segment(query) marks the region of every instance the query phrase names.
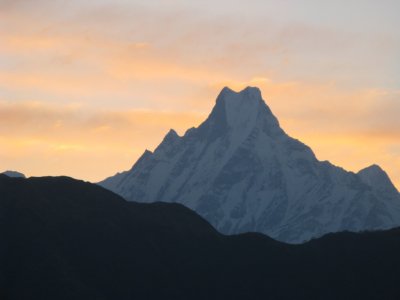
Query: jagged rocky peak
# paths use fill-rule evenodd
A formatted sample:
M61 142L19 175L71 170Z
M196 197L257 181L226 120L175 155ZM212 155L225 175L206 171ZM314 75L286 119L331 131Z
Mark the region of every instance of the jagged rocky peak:
M161 201L182 203L197 212L223 233L228 234L252 231L265 233L279 240L298 243L331 232L382 229L400 225L400 196L383 170L376 166L372 166L355 174L326 162L319 162L310 148L299 141L287 135L280 127L278 121L264 101L258 88L248 87L237 93L226 86L220 93L210 115L199 127L190 129L181 137L171 130L154 152L143 155L130 171L107 179L99 183L129 200L148 202Z
M379 165L374 164L372 165L367 167L359 171L358 174L362 179L362 180L368 184L372 184L376 183L377 179L379 181L383 180L387 180L391 181L386 173Z
M225 87L220 93L216 101L216 108L222 106L228 125L233 126L236 124L240 123L241 120L245 121L251 118L256 118L258 114L259 109L263 102L259 88L248 87L239 92L236 92L227 87Z
M363 182L371 186L373 186L377 189L381 190L383 189L388 190L394 193L398 193L398 191L391 181L388 175L387 174L379 165L374 164L370 166L363 169L358 172L359 177L361 178Z
M174 129L170 129L169 131L164 138L161 144L155 149L155 153L163 153L168 156L172 155L174 151L174 150L179 144L182 138L180 137Z
M233 143L242 141L255 130L260 130L272 136L280 136L285 133L280 127L277 119L273 114L262 98L261 92L259 88L249 86L238 92L237 92L225 86L217 96L216 103L207 119L197 128L193 127L187 130L185 134L181 138L172 128L166 135L160 145L156 148L155 153L167 151L171 152L178 145L184 140L187 141L193 139L207 141L209 144L219 138L229 138Z
M248 86L242 90L238 92L236 92L230 88L228 87L224 87L221 91L217 98L217 102L225 98L226 97L234 97L238 98L239 97L243 98L247 98L247 100L252 99L258 101L262 99L260 88Z
M361 175L365 174L364 175L368 174L373 175L379 175L386 174L384 170L378 165L377 164L373 164L363 169L358 172Z
M230 133L238 137L243 136L249 133L256 127L272 134L270 135L284 133L280 128L278 120L272 113L270 109L262 98L260 89L256 87L248 87L238 92L236 92L225 86L216 99L216 104L207 120L199 127L204 127L201 131L209 131L213 131L212 137L219 136Z
M170 143L174 143L179 140L180 140L180 137L174 129L170 129L166 136L164 138L163 142Z

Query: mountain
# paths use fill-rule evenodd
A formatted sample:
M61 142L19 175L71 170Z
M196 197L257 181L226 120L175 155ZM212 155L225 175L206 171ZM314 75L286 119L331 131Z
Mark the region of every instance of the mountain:
M400 195L387 176L378 166L372 166L356 174L335 166L326 161L318 161L311 149L299 141L288 136L281 128L278 121L264 101L258 88L249 87L237 93L226 87L222 90L210 115L198 128L191 128L181 137L172 129L153 153L147 150L129 171L117 174L98 183L129 200L147 202L161 201L181 203L197 212L224 234L234 234L252 231L266 234L278 240L293 243L300 243L330 232L355 231L390 228L400 225Z
M8 170L9 171L6 171L2 173L0 173L1 174L3 174L10 177L18 177L25 178L25 175L22 173L16 171L12 171Z
M400 291L398 280L400 273L400 229L377 232L331 234L301 245L293 245L277 242L261 234L252 233L230 236L222 235L197 214L179 204L160 203L144 204L129 202L99 186L65 177L52 177L21 179L0 175L0 298L5 300L12 299L106 300L123 299L328 299L399 299Z

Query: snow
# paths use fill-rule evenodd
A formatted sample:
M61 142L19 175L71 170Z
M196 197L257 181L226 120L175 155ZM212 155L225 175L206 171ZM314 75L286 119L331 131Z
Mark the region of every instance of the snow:
M236 128L249 127L254 126L258 112L260 104L260 98L256 96L259 91L257 88L248 88L238 93L233 92L233 90L224 89L219 98L218 101L223 101L225 106L225 110L228 124L230 128Z
M196 211L222 232L228 234L250 231L258 231L285 242L298 243L331 232L346 230L352 231L389 228L400 225L400 196L383 170L374 165L355 174L326 162L319 162L310 148L289 136L280 128L279 123L263 100L259 89L249 87L239 92L224 88L217 98L216 104L207 120L197 128L191 128L181 138L171 129L154 153L146 152L130 171L118 174L103 181L101 185L114 191L129 200L146 202L161 201L181 203Z

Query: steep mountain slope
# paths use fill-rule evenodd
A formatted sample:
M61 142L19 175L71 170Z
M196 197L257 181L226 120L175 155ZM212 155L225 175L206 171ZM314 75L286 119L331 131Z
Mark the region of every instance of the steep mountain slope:
M360 234L348 233L331 234L322 238L300 245L290 245L277 242L261 234L246 234L235 236L222 236L195 213L181 205L164 203L142 204L127 202L118 196L98 186L64 177L56 178L11 178L0 174L0 299L78 299L121 299L398 299L400 295L398 280L400 272L400 230Z
M238 93L226 88L222 90L210 115L199 127L190 129L181 137L171 130L154 152L146 151L131 170L116 175L105 180L99 184L130 200L150 202L160 201L181 203L199 213L220 231L228 234L252 231L264 233L281 241L296 243L331 232L347 230L354 231L389 228L400 225L400 196L385 173L373 166L356 174L346 171L327 162L318 161L311 149L299 141L288 136L280 127L278 121L262 99L259 89L249 87Z

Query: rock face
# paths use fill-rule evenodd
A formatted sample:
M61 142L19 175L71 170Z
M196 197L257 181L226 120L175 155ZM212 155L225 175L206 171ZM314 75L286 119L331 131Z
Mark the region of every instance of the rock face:
M299 141L288 136L280 127L278 121L264 101L258 88L249 87L237 93L225 87L217 98L215 106L206 121L197 128L191 128L181 137L172 129L154 152L146 151L130 170L108 178L98 184L132 201L150 202L159 201L182 203L197 212L223 233L229 234L253 231L264 233L283 242L298 243L332 232L345 231L357 231L389 228L400 225L400 195L384 171L377 166L371 166L356 174L335 166L326 161L318 161L310 148Z

